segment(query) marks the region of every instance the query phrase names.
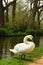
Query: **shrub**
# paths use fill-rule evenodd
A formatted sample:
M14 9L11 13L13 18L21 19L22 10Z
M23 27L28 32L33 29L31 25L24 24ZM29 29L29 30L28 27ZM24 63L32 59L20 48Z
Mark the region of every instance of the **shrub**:
M34 35L35 33L35 31L33 30L26 30L27 35L28 34L30 34Z
M0 35L3 35L12 34L13 31L9 29L5 28L0 28Z
M43 35L43 29L39 29L41 30L26 30L26 32L27 34L38 35L38 36Z
M26 33L25 32L21 32L21 31L16 34L18 35L26 35Z

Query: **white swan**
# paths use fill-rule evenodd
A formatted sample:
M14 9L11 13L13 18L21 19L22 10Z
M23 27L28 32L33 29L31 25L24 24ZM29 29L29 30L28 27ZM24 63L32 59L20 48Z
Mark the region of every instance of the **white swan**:
M32 35L28 35L24 37L23 42L23 43L16 44L13 49L8 49L15 54L19 54L22 55L27 53L31 53L35 47L35 45L33 41L32 43L33 36ZM28 39L29 39L29 40L28 41Z

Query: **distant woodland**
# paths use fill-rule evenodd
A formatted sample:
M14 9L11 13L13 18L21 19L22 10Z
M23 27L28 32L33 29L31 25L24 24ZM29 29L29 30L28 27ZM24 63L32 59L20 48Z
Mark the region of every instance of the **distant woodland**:
M9 0L0 0L0 28L6 28L13 29L15 31L21 31L19 30L24 31L28 29L37 29L35 30L39 29L37 30L41 29L41 22L43 22L43 0L26 0L25 2L22 0L13 0L9 2Z

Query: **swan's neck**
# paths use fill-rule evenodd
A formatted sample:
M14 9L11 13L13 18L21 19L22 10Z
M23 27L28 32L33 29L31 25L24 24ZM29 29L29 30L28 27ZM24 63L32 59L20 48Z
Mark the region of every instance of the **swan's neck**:
M29 41L25 40L23 40L25 41L23 42L27 44Z
M23 42L27 44L27 43L31 41L30 38L28 41L28 37L25 37L23 40Z
M24 37L23 42L27 44L28 43L33 41L28 38L29 37Z

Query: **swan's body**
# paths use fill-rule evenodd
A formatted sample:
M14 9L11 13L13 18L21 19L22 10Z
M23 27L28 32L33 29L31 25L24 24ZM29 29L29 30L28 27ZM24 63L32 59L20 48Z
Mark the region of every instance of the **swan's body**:
M9 50L15 54L24 54L29 53L34 49L35 45L34 46L33 42L29 42L28 44L20 43L15 46L14 45L14 49L11 49Z
M28 35L24 37L24 40L23 38L24 43L20 43L16 45L15 45L13 49L8 49L15 54L20 54L20 55L32 52L35 47L35 46L34 42L30 41L27 41L27 39L28 39L32 40L33 38L33 36L32 35Z

